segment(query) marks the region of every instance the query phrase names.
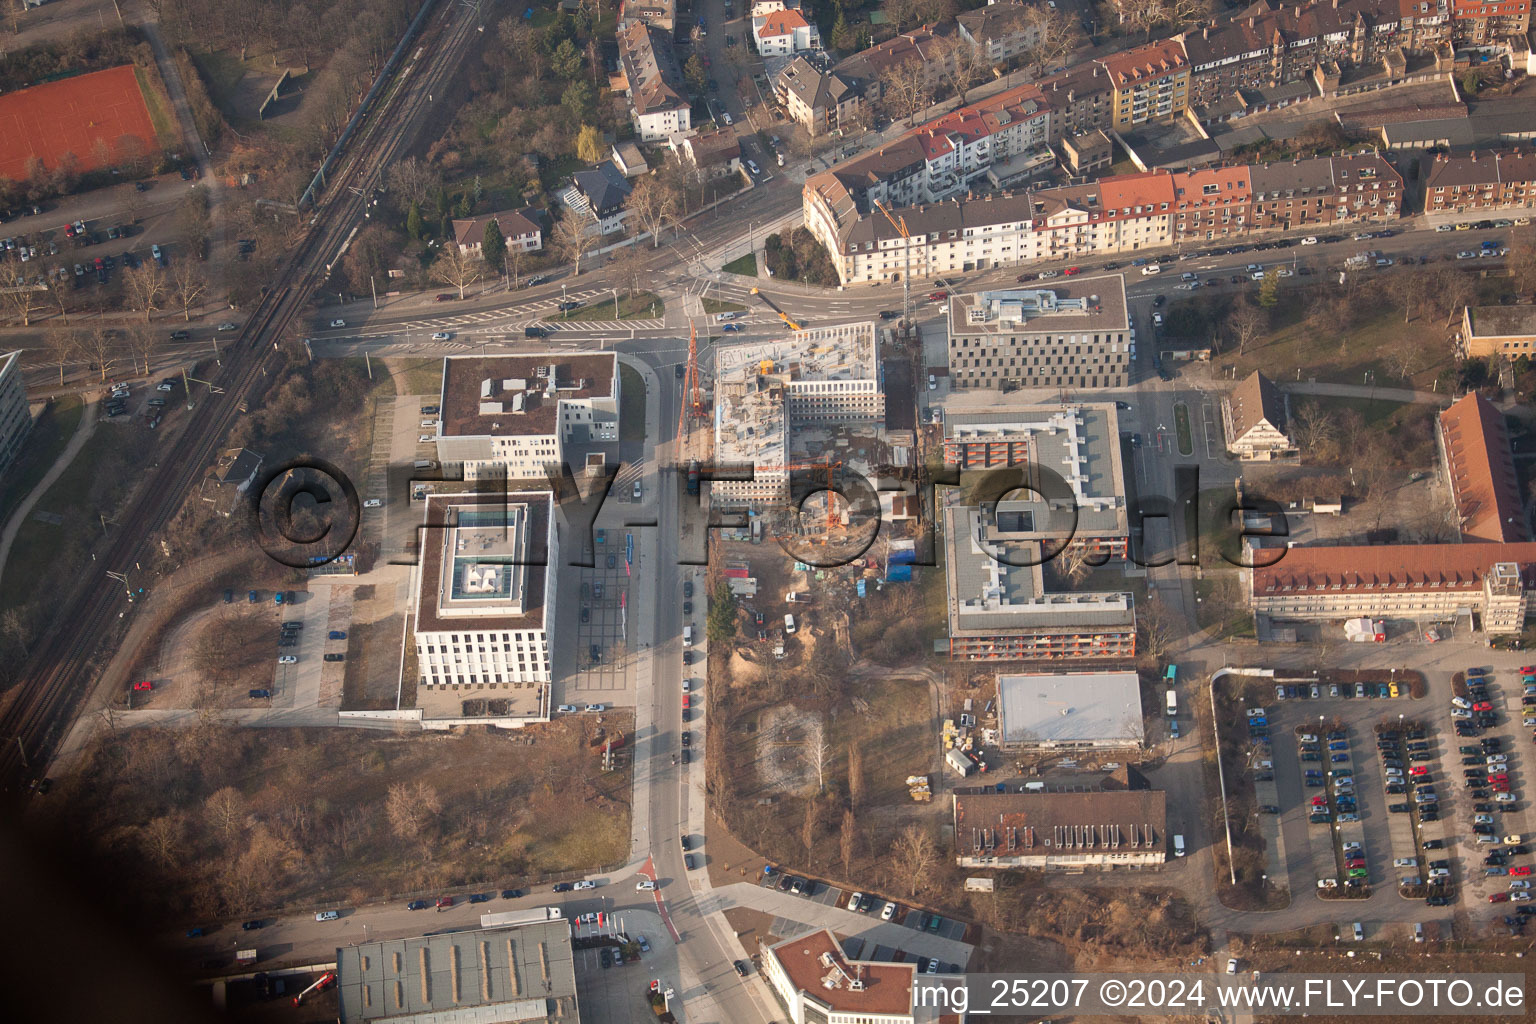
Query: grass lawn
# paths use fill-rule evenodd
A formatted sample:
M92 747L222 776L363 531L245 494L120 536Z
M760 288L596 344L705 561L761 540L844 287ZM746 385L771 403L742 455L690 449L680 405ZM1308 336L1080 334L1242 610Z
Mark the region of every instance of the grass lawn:
M168 96L158 73L152 73L149 68L135 65L135 75L161 149L172 150L178 148L179 137Z
M714 314L730 312L745 312L749 308L745 305L740 303L719 300L706 297L702 300L703 311L708 314Z
M441 394L442 371L443 362L440 357L423 359L414 358L389 360L387 368L390 373L403 373L406 383L406 394L437 397ZM379 359L376 364L386 362Z
M17 461L7 473L6 487L0 498L0 525L4 524L12 512L41 480L59 457L78 428L85 407L77 396L67 395L49 404L34 424Z
M1181 455L1187 456L1191 455L1193 450L1188 408L1184 403L1177 403L1174 408L1174 413L1178 447Z
M1194 589L1197 599L1196 611L1197 624L1202 629L1213 628L1217 630L1217 639L1252 638L1256 635L1252 615L1245 610L1241 603L1234 604L1227 600L1233 587L1241 586L1236 582L1235 572L1224 574L1209 573L1194 582Z
M726 264L722 268L725 272L745 276L758 277L756 253L748 253Z
M611 297L569 312L563 319L582 321L604 321L657 318L663 315L664 301L651 292L641 292L631 297L622 295L618 299L618 316L615 318L615 305Z
M621 441L643 441L645 436L646 394L645 383L639 372L629 366L620 364L621 382L620 437Z
M1438 377L1454 365L1449 347L1444 342L1445 332L1439 324L1424 316L1405 324L1400 306L1385 304L1374 317L1347 331L1319 330L1300 321L1289 323L1248 347L1243 355L1225 351L1220 357L1221 363L1237 366L1236 375L1239 381L1254 370L1262 370L1275 381L1296 380L1299 367L1301 378L1336 383L1361 384L1367 371L1374 373L1378 387L1430 389ZM1405 348L1421 354L1405 381L1383 357L1386 352Z

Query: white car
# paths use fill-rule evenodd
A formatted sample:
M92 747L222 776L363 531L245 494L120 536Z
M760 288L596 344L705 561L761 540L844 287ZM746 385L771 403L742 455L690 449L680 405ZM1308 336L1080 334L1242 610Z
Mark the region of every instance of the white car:
M330 323L330 328L343 328L347 326L346 321L342 319L333 319Z
M1142 276L1153 276L1161 273L1161 265L1153 263L1142 267L1141 272Z
M1226 973L1230 975L1234 975L1238 973L1239 966L1239 962L1237 958L1229 958L1226 967Z
M606 705L601 703L587 704L584 710L589 713L601 713L606 711L607 709Z
M219 332L233 331L238 329L238 325L232 322L224 322L217 325L216 330Z
M1319 243L1319 239L1315 236L1309 236L1302 239L1300 244L1306 246L1315 245Z
M1519 903L1528 902L1532 899L1532 893L1524 891L1515 891L1510 894L1510 901Z
M283 655L278 658L278 664L296 664L297 660L297 657L293 655Z
M441 332L436 332L431 335L431 340L436 341L445 341L449 340L453 337L452 332L440 331Z
M557 707L557 712L562 713L578 713L580 709L577 706L569 704L562 704Z
M1507 792L1494 793L1494 801L1500 803L1512 803L1516 802L1518 798L1513 793Z
M1503 842L1507 845L1517 845L1523 842L1525 837L1521 834L1517 833L1513 833L1503 837Z
M656 888L656 882L649 879L642 879L636 883L635 887L636 891L654 891Z
M436 439L435 435L425 434L419 436L419 443L426 444L435 443Z
M368 499L363 502L363 508L377 508L382 506L382 499L373 498L375 499Z
M683 679L681 685L683 693L689 693L691 690L691 681L688 679Z
M592 890L598 886L595 882L588 880L583 880L573 883L573 890Z
M167 383L159 383L155 389L159 392L169 392L174 389L174 385Z
M1509 881L1508 886L1509 890L1529 890L1531 887L1531 881L1523 879Z
M1450 232L1454 230L1453 224L1440 224L1434 229L1438 232Z
M754 176L756 176L761 172L758 166L753 159L748 159L746 162L749 172Z
M897 910L897 905L893 902L887 902L881 912L881 919L885 921L892 920Z
M1154 327L1162 327L1164 323L1163 315L1159 312L1154 312L1153 317L1153 321Z
M1455 707L1463 709L1470 709L1470 702L1464 698L1459 696L1453 696L1450 701Z
M1413 867L1417 867L1417 859L1412 857L1406 857L1404 858L1398 858L1393 861L1393 865L1398 868Z
M1452 719L1469 720L1473 717L1471 711L1459 708L1452 708L1451 715Z

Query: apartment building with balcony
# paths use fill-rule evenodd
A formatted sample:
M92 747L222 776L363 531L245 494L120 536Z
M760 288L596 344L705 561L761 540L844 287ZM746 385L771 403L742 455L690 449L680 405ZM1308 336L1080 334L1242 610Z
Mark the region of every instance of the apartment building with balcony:
M820 69L803 57L796 57L780 71L773 81L776 100L791 120L804 126L810 135L816 136L848 126L864 109L863 95L855 86L834 71Z
M956 18L957 30L960 37L983 56L990 65L1006 66L1028 55L1038 41L1039 33L1034 23L1033 6L1016 0L1001 0L973 10L960 13Z
M1531 0L1451 0L1453 36L1457 45L1465 47L1488 45L1507 38L1525 36L1529 28Z
M674 133L687 131L691 123L691 107L687 100L682 71L673 49L670 32L643 20L634 20L618 31L620 65L624 75L634 128L641 142L661 142Z
M1144 123L1167 121L1182 114L1188 107L1190 70L1183 44L1178 38L1154 42L1102 58L1098 61L1104 68L1113 89L1111 115L1111 123L1117 131L1129 131Z

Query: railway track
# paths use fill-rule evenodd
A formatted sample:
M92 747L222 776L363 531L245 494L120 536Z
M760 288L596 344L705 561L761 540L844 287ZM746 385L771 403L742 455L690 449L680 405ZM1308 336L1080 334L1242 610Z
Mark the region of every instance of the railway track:
M224 391L223 396L203 395L185 431L161 458L155 476L141 486L115 537L96 561L104 570L123 573L147 558L150 543L182 507L245 403L258 396L284 359L281 342L301 319L313 291L324 279L327 267L362 214L382 171L421 126L434 94L445 89L478 26L470 12L450 3L423 35L420 53L404 65L332 178L331 188L317 208L307 235L242 330L217 383ZM56 611L51 628L35 646L11 701L0 715L0 793L10 806L24 800L29 792L27 780L41 773L80 703L95 684L98 653L115 621L131 608L114 582L93 574L80 582Z

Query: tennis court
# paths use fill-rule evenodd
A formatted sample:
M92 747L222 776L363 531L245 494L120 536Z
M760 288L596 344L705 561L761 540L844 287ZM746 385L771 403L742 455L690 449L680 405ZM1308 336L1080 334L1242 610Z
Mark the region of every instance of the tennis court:
M18 181L26 179L28 162L36 156L48 170L56 169L65 153L72 153L80 171L97 170L136 155L156 152L158 145L150 116L131 64L0 95L0 176Z

